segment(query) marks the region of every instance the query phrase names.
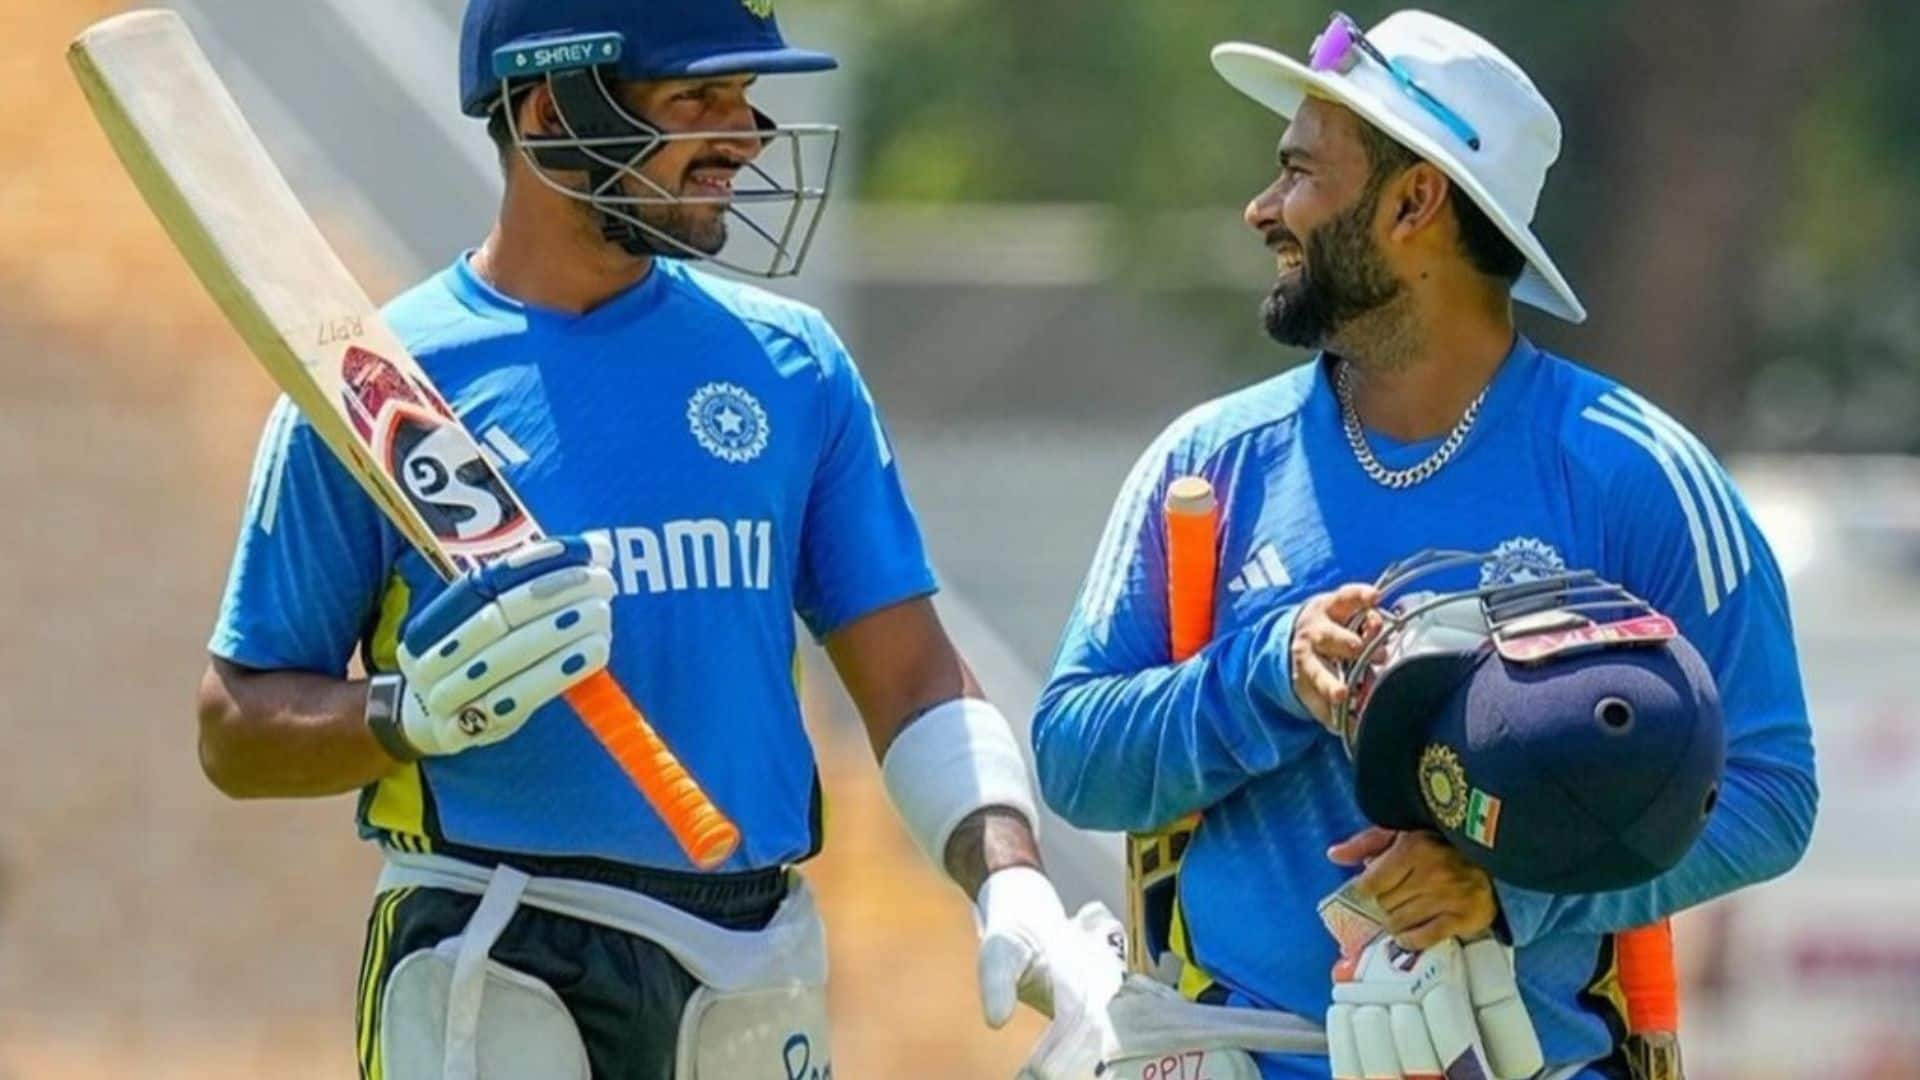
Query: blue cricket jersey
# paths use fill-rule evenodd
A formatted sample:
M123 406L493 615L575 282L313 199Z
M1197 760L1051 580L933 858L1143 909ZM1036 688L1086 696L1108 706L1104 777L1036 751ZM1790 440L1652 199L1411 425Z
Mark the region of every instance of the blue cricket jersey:
M809 856L820 844L816 768L798 706L795 613L819 636L880 608L934 591L935 581L873 401L840 341L816 310L661 258L641 282L584 316L545 310L506 298L475 276L465 258L388 305L387 318L550 535L608 533L616 554L612 672L744 836L726 871L770 867ZM341 677L357 649L370 670L393 671L399 630L442 586L285 399L269 419L211 652L252 669L302 669ZM508 852L595 857L685 871L692 867L650 807L564 703L547 704L510 740L402 769L364 791L358 812L363 833L407 850L448 843Z
M1713 668L1723 700L1729 745L1724 789L1700 842L1680 865L1644 887L1596 896L1552 897L1499 885L1499 900L1516 944L1519 979L1549 1062L1567 1066L1607 1056L1621 1009L1605 937L1787 871L1806 846L1816 807L1813 749L1782 579L1768 548L1723 469L1688 431L1630 390L1519 339L1488 388L1479 419L1452 461L1422 485L1391 491L1366 476L1345 439L1326 357L1189 412L1149 448L1126 482L1066 631L1032 730L1044 798L1067 819L1085 828L1151 830L1197 810L1204 816L1177 878L1190 962L1240 1001L1321 1018L1329 1004L1335 948L1314 907L1353 873L1326 860L1327 847L1368 825L1355 806L1351 767L1338 740L1311 719L1292 692L1287 652L1296 604L1345 582L1372 582L1387 564L1427 547L1499 551L1489 576L1585 567L1620 583L1672 617ZM1166 483L1189 473L1210 479L1221 501L1215 640L1186 663L1169 662L1162 513ZM1430 455L1439 440L1403 444L1370 434L1374 452L1388 468L1406 468ZM1263 1061L1269 1077L1327 1076L1324 1057ZM1457 577L1433 588L1466 588L1479 582Z

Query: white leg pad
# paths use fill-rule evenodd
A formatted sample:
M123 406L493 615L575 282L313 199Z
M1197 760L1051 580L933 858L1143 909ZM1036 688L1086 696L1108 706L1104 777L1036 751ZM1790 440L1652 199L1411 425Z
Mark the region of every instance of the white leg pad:
M689 1001L680 1028L676 1076L682 1080L830 1080L833 1076L825 988L796 981L789 986L722 993L702 986Z
M538 1076L566 1080L590 1080L589 1062L580 1031L555 992L541 980L489 959L485 962L483 995L478 1015L476 1049L478 1076L484 1080L505 1080ZM379 1029L385 1076L402 1078L430 1078L444 1076L448 1008L460 940L454 937L433 950L420 950L402 959L389 977Z
M729 931L639 894L587 882L529 877L508 867L484 869L441 857L389 852L380 887L431 887L484 895L464 934L425 954L438 963L425 998L424 1016L410 1025L421 1045L400 1047L422 1070L387 1068L387 1075L408 1079L440 1077L450 1080L516 1080L533 1077L573 1080L590 1076L577 1027L549 989L486 958L516 906L530 906L646 938L666 948L701 984L683 1010L676 1051L676 1080L832 1080L826 1000L827 958L824 932L810 891L799 876L770 923L760 931ZM538 1048L502 1067L494 1059L502 1023L494 1014L514 986L553 1003L539 1023L565 1021L565 1038L543 1026L512 1030L512 1038ZM558 1046L570 1039L577 1058Z

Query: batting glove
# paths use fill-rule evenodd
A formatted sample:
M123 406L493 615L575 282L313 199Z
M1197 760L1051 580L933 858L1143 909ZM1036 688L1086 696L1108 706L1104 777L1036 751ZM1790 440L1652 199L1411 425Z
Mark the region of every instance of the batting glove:
M1326 1018L1329 1053L1334 1080L1438 1080L1457 1077L1491 1077L1497 1080L1524 1080L1542 1069L1543 1055L1534 1029L1519 995L1510 949L1488 934L1468 940L1451 939L1419 953L1403 949L1382 933L1354 955L1336 964L1333 1003Z
M1019 1075L1019 1080L1089 1080L1119 1046L1107 1008L1125 978L1125 936L1117 919L1099 902L1089 902L1070 920L1052 884L1037 869L1018 866L993 873L982 886L975 906L982 937L978 960L983 1011L988 1025L996 1029L1007 1023L1021 1000L1052 1019Z
M611 637L611 599L617 590L610 572L611 552L602 540L570 539L540 541L459 579L408 623L398 655L404 681L396 720L397 734L417 756L447 755L498 742L516 733L538 708L608 665Z

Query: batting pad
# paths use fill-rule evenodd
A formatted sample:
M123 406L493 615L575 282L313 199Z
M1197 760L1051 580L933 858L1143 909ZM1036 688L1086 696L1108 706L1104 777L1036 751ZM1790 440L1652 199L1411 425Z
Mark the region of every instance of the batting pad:
M478 1076L483 1080L547 1077L557 1080L590 1080L588 1057L579 1030L555 992L541 980L488 959L485 968L485 983L477 1026ZM420 950L404 958L389 977L380 1027L380 1050L386 1076L423 1080L445 1076L446 1061L445 1040L450 989L461 940L453 938L430 950Z

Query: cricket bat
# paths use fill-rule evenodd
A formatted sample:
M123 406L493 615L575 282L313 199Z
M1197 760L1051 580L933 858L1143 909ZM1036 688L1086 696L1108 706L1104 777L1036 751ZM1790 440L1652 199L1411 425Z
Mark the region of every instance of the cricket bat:
M108 19L83 32L69 48L69 62L106 135L148 204L252 352L377 505L440 574L449 579L542 537L539 526L331 248L268 155L182 19L171 11L145 10ZM725 861L738 847L739 831L708 797L611 675L604 670L568 691L565 699L660 816L692 863L707 870Z
M1633 1080L1683 1080L1684 1068L1678 1040L1679 1012L1678 983L1670 919L1616 934L1615 939L1616 958L1620 988L1627 1007L1627 1035L1623 1046Z
M1170 653L1175 663L1191 657L1213 637L1213 602L1217 573L1217 502L1212 486L1204 477L1186 476L1170 482L1163 508L1166 537ZM1200 819L1192 815L1157 832L1127 835L1130 967L1172 984L1179 979L1179 959L1170 952L1177 869Z

